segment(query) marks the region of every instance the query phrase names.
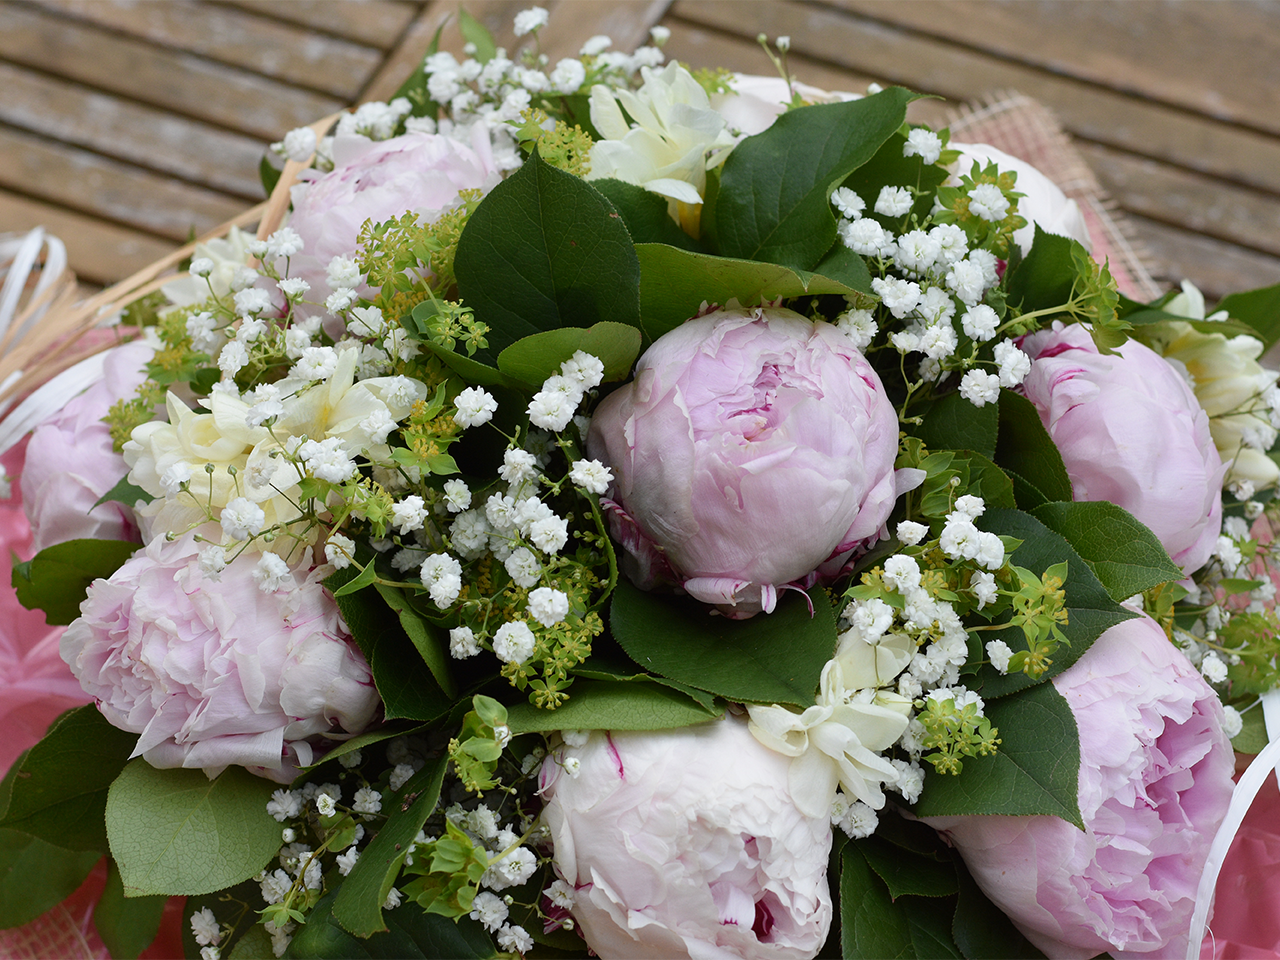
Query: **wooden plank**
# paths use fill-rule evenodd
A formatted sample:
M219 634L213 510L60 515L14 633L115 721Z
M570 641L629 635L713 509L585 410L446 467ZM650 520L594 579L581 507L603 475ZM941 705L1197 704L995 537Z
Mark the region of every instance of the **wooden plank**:
M394 48L403 32L415 18L419 4L398 3L386 0L287 0L222 0L227 5L237 7L253 14L303 26L312 31L323 32L386 51Z
M1161 268L1155 278L1168 288L1175 288L1183 278L1191 279L1206 295L1209 300L1215 301L1230 293L1280 283L1280 258L1250 250L1215 239L1136 216L1130 216L1131 221L1139 240L1147 246L1155 263Z
M248 206L245 201L156 174L67 145L35 137L0 126L0 188L152 233L179 243L186 241L193 228L198 235L232 218Z
M827 5L867 16L884 24L908 28L938 39L967 45L988 54L1118 90L1129 92L1203 115L1273 133L1280 132L1280 6L1274 3L1164 2L1129 0L1124 3L1101 3L1085 0L1031 3L996 0L825 0Z
M165 112L34 73L28 70L0 62L0 88L6 92L0 99L0 122L216 189L254 202L263 195L256 171L266 144L251 138L219 130Z
M32 0L52 10L173 49L197 54L272 78L330 94L350 103L383 59L378 50L260 17L235 8L196 3L191 0L166 0L156 3L133 3L126 0Z
M41 225L64 241L67 249L69 264L78 277L87 283L104 286L122 279L173 251L178 246L132 230L26 198L0 191L0 221L7 230L26 231Z
M1055 111L1070 134L1274 193L1280 193L1280 139L1192 115L1185 112L984 55L964 47L903 32L853 14L789 2L752 3L739 0L680 0L673 8L673 15L686 22L750 38L762 30L772 37L783 33L804 39L802 45L811 56L923 92L940 95L961 103L996 90L1014 90L1035 97Z
M11 4L0 6L0 58L44 71L54 64L59 74L67 79L268 140L280 139L289 129L311 122L341 107L345 101L262 79L259 75L184 53L168 51L145 42L118 36L33 6Z
M1234 245L1280 256L1280 198L1213 180L1148 159L1137 157L1095 145L1080 144L1081 153L1097 175L1104 189L1127 211L1225 241Z
M696 67L722 67L731 71L746 74L775 75L776 71L756 41L705 29L668 16L663 24L673 31L665 49L669 57ZM787 61L791 72L800 81L828 91L864 92L874 78L844 69L834 68L827 64L792 52ZM908 119L914 123L924 123L936 127L944 126L949 106L938 99L923 99L913 102L908 109Z
M582 45L593 36L602 35L610 37L613 49L629 53L649 42L649 29L660 21L670 5L670 0L562 0L551 9L549 23L540 34L541 48L553 64L561 58L578 56Z

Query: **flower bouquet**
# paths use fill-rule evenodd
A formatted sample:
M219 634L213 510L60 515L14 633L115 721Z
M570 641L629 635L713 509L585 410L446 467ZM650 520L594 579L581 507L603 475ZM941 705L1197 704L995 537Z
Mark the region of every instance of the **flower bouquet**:
M910 91L825 94L790 76L784 42L763 46L780 71L772 81L663 64L661 41L624 55L601 37L553 65L535 47L546 14L534 7L515 23L535 44L513 59L464 14L469 60L433 51L397 97L284 136L263 174L274 195L255 237L234 228L193 248L184 272L134 290L110 350L57 375L52 413L45 387L9 415L30 437L20 482L38 553L13 568L17 598L61 626L60 653L92 704L65 713L11 768L0 793L5 926L24 923L70 894L105 853L111 874L94 922L114 955L137 955L177 895L189 957L553 957L1197 956L1224 845L1257 786L1233 787L1233 745L1274 765L1263 716L1278 678L1270 524L1280 392L1256 359L1280 334L1277 288L1229 296L1210 317L1194 286L1145 304L1119 294L1072 201L1020 160L905 121Z

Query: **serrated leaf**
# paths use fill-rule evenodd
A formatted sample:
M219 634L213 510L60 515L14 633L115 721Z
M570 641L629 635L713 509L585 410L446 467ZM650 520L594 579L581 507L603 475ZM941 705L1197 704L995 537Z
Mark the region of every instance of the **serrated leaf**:
M653 683L598 680L578 680L572 687L569 700L555 710L538 709L527 703L517 703L508 708L508 724L513 734L573 729L618 730L657 730L678 728L711 720L721 714L664 685Z
M928 451L945 450L971 450L990 460L995 459L999 421L998 406L992 404L976 407L957 392L947 394L935 401L923 416L923 421L913 434L923 441Z
M280 826L266 811L266 804L279 785L232 766L212 781L200 770L153 768L140 757L129 763L110 788L106 809L106 826L112 854L120 868L126 896L203 894L237 884L260 871L280 849Z
M1071 644L1061 646L1053 656L1053 663L1037 681L1021 673L1001 675L987 663L981 667L977 684L984 698L1001 697L1052 678L1073 664L1106 629L1137 615L1112 599L1087 564L1065 539L1031 515L1015 510L998 509L986 511L977 521L978 527L991 532L1016 538L1024 542L1010 556L1011 562L1041 575L1056 563L1067 562L1067 578L1063 586L1069 622L1060 628ZM1014 650L1025 648L1025 637L1019 628L981 634L984 643L992 639L1002 639Z
M842 956L847 959L886 960L893 958L915 958L910 932L905 916L895 909L886 886L874 872L856 844L850 843L845 846L842 856L839 905L841 917Z
M499 370L509 377L538 389L548 377L558 373L562 364L580 350L594 356L604 364L603 383L626 380L640 351L642 333L636 326L606 321L594 325L588 329L566 328L548 331L523 338L501 352L497 360Z
M1016 504L1015 489L1012 479L986 457L971 451L958 451L957 460L967 463L969 476L968 493L982 497L988 510L996 507L1013 508Z
M414 610L402 590L377 583L375 588L389 608L397 614L400 624L445 694L451 699L456 696L456 687L449 669L446 642L440 637L437 629Z
M78 888L101 857L101 853L95 850L74 851L59 847L19 830L0 829L0 929L20 926L36 918L68 897Z
M420 770L397 791L388 791L382 804L388 816L339 889L333 904L333 915L345 930L360 937L367 937L388 929L382 906L418 833L438 802L444 774L449 764L448 756L442 756Z
M1078 805L1077 788L1080 760L1078 731L1070 707L1052 684L1043 683L1012 696L986 702L985 713L999 733L1001 742L995 755L965 759L961 775L929 774L914 812L921 817L981 814L1032 815L1053 815L1084 829Z
M1172 560L1158 538L1144 525L1121 507L1105 501L1047 503L1031 511L1032 515L1069 541L1074 549L1087 563L1113 600L1120 601L1160 584L1183 579L1184 573Z
M868 864L886 885L892 899L907 895L935 898L953 895L958 891L954 868L951 863L911 853L876 836L855 842Z
M872 158L881 146L903 123L907 106L917 95L896 87L856 101L812 106L784 113L765 131L740 142L723 166L714 211L714 230L721 255L780 264L810 270L832 246L836 236L836 220L829 202L830 193L853 171Z
M135 960L155 939L168 899L162 895L126 898L118 867L114 861L109 861L108 877L100 899L93 911L94 926L113 959L124 958Z
M766 301L812 294L858 294L857 290L843 283L817 274L769 263L715 256L683 250L662 244L639 244L635 247L641 266L641 309L646 333L655 338L677 327L698 313L703 303L724 304L734 298L743 306L754 306Z
M1008 304L1017 307L1024 313L1063 305L1069 301L1076 278L1076 271L1071 254L1072 246L1078 242L1066 237L1045 232L1037 224L1032 246L1026 257L1010 270L1004 285Z
M312 960L490 960L499 956L493 943L478 922L466 917L455 920L409 907L391 911L386 916L388 931L374 934L366 939L357 938L343 930L331 913L335 896L331 893L322 898L308 915L308 921L296 931L284 957Z
M712 615L706 606L686 597L675 597L646 592L620 580L613 596L610 612L610 626L621 647L643 668L737 702L775 703L811 707L822 669L835 651L836 625L830 602L823 590L810 590L813 617L804 598L790 590L780 599L774 612L739 621Z
M1003 388L1000 392L998 438L994 461L1011 475L1016 474L1027 481L1048 500L1072 501L1072 492L1070 481L1060 453L1046 430L1034 405L1028 399ZM1019 506L1024 506L1020 499Z
M46 547L20 569L15 565L12 580L19 602L26 608L44 610L48 625L67 625L77 618L88 588L95 579L110 577L141 545L123 541L88 539L78 539Z
M639 326L640 267L632 241L621 218L604 196L584 181L543 162L534 152L518 171L496 186L473 212L459 239L454 268L462 298L488 327L489 351L495 355L527 335L563 327L588 327L605 320Z
M970 960L1043 960L1044 954L1034 947L1012 923L1007 915L988 899L975 882L960 858L955 856L959 892L952 927L952 936L962 955Z
M64 848L106 853L107 841L104 819L108 790L129 759L138 736L111 726L93 705L87 705L60 716L43 739L27 751L11 772L9 802L0 827L19 830Z
M591 181L593 187L604 195L622 217L634 243L661 243L689 250L702 250L702 245L682 230L669 214L667 199L642 187L616 179L606 178Z

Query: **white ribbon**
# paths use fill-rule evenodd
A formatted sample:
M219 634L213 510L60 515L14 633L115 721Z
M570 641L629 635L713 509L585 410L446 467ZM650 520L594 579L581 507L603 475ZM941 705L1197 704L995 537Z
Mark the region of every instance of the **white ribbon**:
M1280 779L1280 689L1272 689L1262 696L1262 706L1269 743L1254 759L1239 780L1233 792L1226 816L1211 845L1198 887L1185 960L1198 960L1218 877L1230 847L1250 806L1274 768Z

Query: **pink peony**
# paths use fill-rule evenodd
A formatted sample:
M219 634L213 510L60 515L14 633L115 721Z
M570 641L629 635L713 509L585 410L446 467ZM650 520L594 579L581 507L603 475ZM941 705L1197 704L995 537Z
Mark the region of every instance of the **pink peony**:
M111 724L141 735L134 752L156 767L203 768L211 777L233 763L280 782L288 782L323 750L318 741L360 733L372 721L380 703L367 664L344 630L336 604L319 583L319 572L294 571L279 589L264 593L252 577L259 555L245 554L228 564L215 584L202 573L193 533L169 543L159 536L108 579L93 582L77 619L61 638L61 655Z
M154 354L154 347L140 341L111 348L105 361L103 378L67 403L60 412L35 429L29 442L21 483L25 509L31 525L34 551L68 540L86 538L125 540L139 539L133 511L118 501L93 505L129 472L122 456L114 450L108 427L101 420L116 401L130 396L147 377L145 366Z
M1078 802L1086 830L1051 816L960 816L929 819L957 848L980 886L1038 948L1052 958L1087 958L1106 950L1116 957L1183 957L1198 883L1211 842L1226 813L1231 794L1234 759L1217 696L1153 621L1143 617L1109 628L1074 665L1052 680L1075 715L1080 742Z
M1213 443L1208 418L1188 384L1171 365L1141 343L1129 339L1113 356L1099 354L1086 327L1057 325L1026 337L1021 346L1034 361L1022 387L1061 453L1077 501L1109 501L1124 508L1154 532L1174 561L1188 574L1203 566L1213 553L1222 520L1221 485L1226 470Z
M366 221L384 222L410 211L434 216L456 204L460 189L491 189L500 179L484 124L477 124L470 146L441 134L411 133L378 143L355 135L336 137L333 146L335 168L327 174L303 173L307 181L292 187L293 211L287 224L303 238L304 250L290 258L289 275L311 284L306 300L322 305L331 290L326 278L326 269L333 257L356 258L358 232ZM363 284L357 291L366 298L372 291Z
M616 479L609 493L619 510L612 517L614 532L631 556L624 561L629 576L643 588L670 578L691 595L738 618L773 609L778 588L836 574L857 546L876 538L894 505L898 422L877 375L845 335L829 324L812 322L786 309L721 310L690 321L660 338L638 361L634 380L608 396L594 414L588 438L589 454L610 466Z
M799 813L787 789L790 758L765 748L750 734L745 718L731 715L719 721L663 732L591 732L584 746L558 748L543 764L539 782L546 804L542 815L553 839L555 871L575 891L571 912L590 949L611 960L663 957L708 960L801 960L815 956L826 939L833 911L825 872L832 837L829 817L811 818ZM571 760L581 764L574 776L563 767Z

